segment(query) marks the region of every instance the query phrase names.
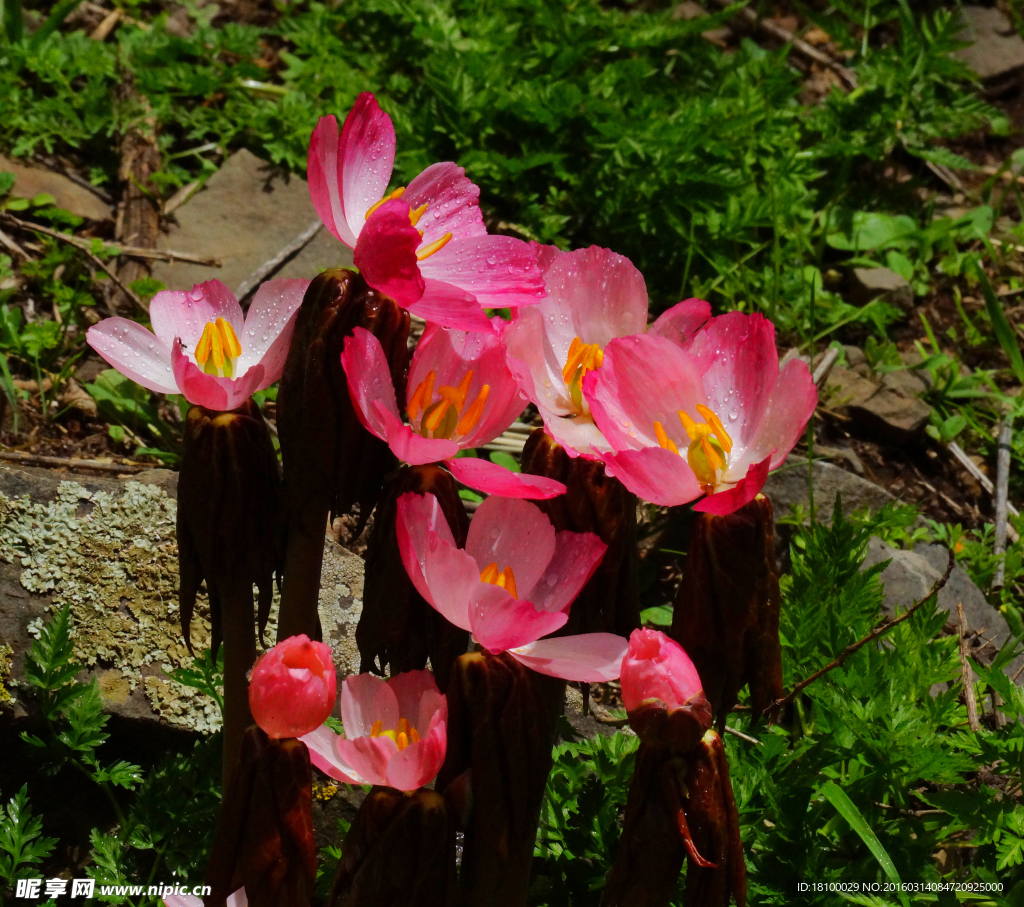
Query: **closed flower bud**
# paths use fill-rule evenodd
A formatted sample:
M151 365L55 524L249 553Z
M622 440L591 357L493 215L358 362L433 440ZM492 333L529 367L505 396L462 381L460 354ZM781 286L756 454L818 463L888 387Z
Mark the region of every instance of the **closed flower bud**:
M336 699L336 676L329 646L301 635L287 638L257 659L249 678L249 698L251 711L256 722L271 738L299 737L318 728L331 713Z

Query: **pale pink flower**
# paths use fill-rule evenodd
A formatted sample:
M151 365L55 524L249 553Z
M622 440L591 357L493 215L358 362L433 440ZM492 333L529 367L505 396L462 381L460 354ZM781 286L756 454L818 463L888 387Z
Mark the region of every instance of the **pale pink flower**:
M239 302L227 287L216 279L195 286L191 291L163 291L156 294L150 303L151 332L132 320L114 316L98 323L87 330L87 341L111 366L147 389L162 393L183 394L189 402L220 411L234 410L253 394L280 379L294 329L295 315L309 282L304 280L273 280L260 285L244 318Z
M611 451L611 446L595 423L581 385L587 373L601 366L604 347L615 338L645 331L681 342L690 338L711 315L709 303L691 298L672 307L647 329L648 297L643 276L626 257L596 246L565 253L554 247L534 244L548 294L538 305L518 310L503 336L508 351L509 365L521 388L538 407L548 433L572 456L593 456L593 451Z
M171 894L163 897L164 907L204 907L204 902L200 897L190 894L179 895ZM247 895L243 886L226 898L226 907L247 907L248 901Z
M387 359L379 340L370 332L358 326L347 340L340 358L347 375L350 396L359 418L369 432L385 441L399 459L412 465L442 462L460 482L486 492L518 497L549 498L565 492L564 484L544 477L517 474L487 460L469 457L455 458L458 451L482 446L503 432L525 408L525 400L507 366L503 343L495 332L467 332L428 325L411 360L405 405L409 423L402 421Z
M251 712L256 723L272 738L299 737L322 725L333 709L336 697L336 676L330 647L320 642L311 641L305 634L286 638L257 659L249 675L249 699Z
M640 627L632 632L627 653L623 660L620 678L623 704L629 713L646 703L657 700L669 711L683 707L695 696L702 693L702 684L695 667L683 647L660 631Z
M528 244L510 237L488 235L478 206L479 189L454 162L434 163L405 186L387 193L394 163L396 139L392 121L369 92L358 96L340 133L334 116L321 118L309 142L307 175L312 202L329 232L354 251L354 262L369 285L426 321L464 330L490 331L491 327L482 308L512 307L536 303L545 293L535 254Z
M818 399L807 365L794 358L780 371L772 323L762 316L734 312L712 319L690 342L681 346L661 336L637 335L614 340L605 348L603 366L584 377L584 391L596 423L616 452L600 454L607 470L637 495L653 503L674 507L707 494L693 509L716 514L729 514L755 498L771 470L780 466L801 435Z
M384 785L406 791L414 790L428 783L435 777L444 761L446 750L447 700L439 691L430 671L410 671L387 680L366 673L347 677L342 683L341 710L344 738L324 725L300 738L309 750L312 763L333 778L355 785Z
M471 633L482 646L494 655L505 651L534 671L574 681L604 681L617 678L627 640L602 632L542 640L566 624L571 604L596 569L607 547L594 533L556 532L546 515L534 505L521 500L491 496L482 503L473 516L464 550L458 547L435 497L409 492L398 500L397 535L403 563L416 589L447 621Z

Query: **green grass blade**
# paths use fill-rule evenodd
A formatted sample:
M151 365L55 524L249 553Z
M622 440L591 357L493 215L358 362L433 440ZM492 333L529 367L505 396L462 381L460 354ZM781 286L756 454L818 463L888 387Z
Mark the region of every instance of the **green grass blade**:
M901 887L901 879L891 859L861 813L845 792L833 780L820 787L820 792L835 808L864 842L875 858L891 882ZM901 902L907 904L906 896L901 894Z
M1024 362L1014 332L1007 321L1001 304L994 292L981 267L976 262L974 270L981 287L985 302L987 312L992 322L994 331L999 342L1009 360L1014 373L1020 383L1024 386Z

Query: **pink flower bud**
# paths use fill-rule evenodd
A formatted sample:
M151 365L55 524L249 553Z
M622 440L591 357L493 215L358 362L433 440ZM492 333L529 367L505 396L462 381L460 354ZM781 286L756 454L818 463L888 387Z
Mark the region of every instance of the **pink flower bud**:
M299 737L320 727L330 714L336 699L336 677L330 647L322 643L311 641L305 634L287 638L257 659L249 677L249 695L251 711L257 724L272 738Z
M683 707L695 696L702 693L702 684L692 661L680 645L660 631L643 628L632 631L627 653L623 660L620 677L623 701L627 712L633 712L651 700L660 700L669 712Z

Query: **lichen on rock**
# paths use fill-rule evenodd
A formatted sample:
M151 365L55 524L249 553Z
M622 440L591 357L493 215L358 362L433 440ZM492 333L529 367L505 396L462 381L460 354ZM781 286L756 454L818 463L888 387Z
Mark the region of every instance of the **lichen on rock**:
M126 481L122 493L92 492L74 482L61 482L55 500L44 502L34 501L28 496L11 499L0 493L0 559L21 566L20 583L29 592L51 595L51 610L71 606L75 661L91 669L105 667L121 673L123 680L103 674L107 699L113 700L141 683L154 710L172 725L212 732L221 721L213 700L166 677L170 670L193 665L179 626L177 545L175 535L176 501L159 486ZM199 653L209 646L209 615L206 600L200 600L192 626L192 646Z

